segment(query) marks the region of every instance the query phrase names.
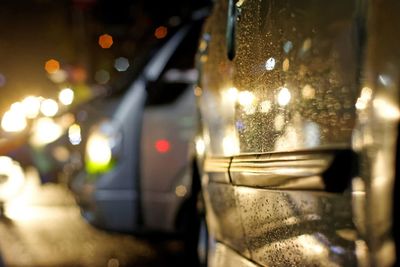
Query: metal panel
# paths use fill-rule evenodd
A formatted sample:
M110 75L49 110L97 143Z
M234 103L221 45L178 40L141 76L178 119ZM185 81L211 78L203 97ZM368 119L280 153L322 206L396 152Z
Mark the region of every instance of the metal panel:
M251 256L254 261L265 266L353 266L357 263L354 252L355 246L354 241L357 235L352 222L350 200L350 194L343 195L308 191L284 191L260 189L237 186L235 190L246 236L246 242L249 246Z

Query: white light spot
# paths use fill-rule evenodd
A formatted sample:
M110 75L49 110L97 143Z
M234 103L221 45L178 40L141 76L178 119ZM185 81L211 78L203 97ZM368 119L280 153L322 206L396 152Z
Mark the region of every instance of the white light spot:
M74 99L74 91L72 89L68 88L65 88L61 90L58 97L60 102L64 105L68 105L72 104L72 103Z
M239 104L245 108L246 108L252 105L255 99L255 97L253 93L249 91L243 91L238 94L238 100Z
M398 120L400 117L400 111L396 104L391 101L392 100L387 100L382 98L381 98L374 99L373 104L376 113L381 117L388 120Z
M81 133L81 128L78 124L74 124L70 126L68 130L68 134L69 140L72 145L78 145L80 144L82 140Z
M47 99L43 101L42 101L41 105L40 110L42 113L44 115L48 117L52 117L56 115L58 111L59 107L56 101L52 99Z
M34 118L38 115L40 108L40 99L37 97L32 96L28 96L21 102L24 110L25 116L28 118Z
M282 88L281 88L278 94L277 100L279 105L281 106L285 106L290 102L291 98L291 94L288 88L284 87Z
M272 57L270 58L266 61L265 66L266 70L270 71L274 69L275 67L276 62L274 58Z

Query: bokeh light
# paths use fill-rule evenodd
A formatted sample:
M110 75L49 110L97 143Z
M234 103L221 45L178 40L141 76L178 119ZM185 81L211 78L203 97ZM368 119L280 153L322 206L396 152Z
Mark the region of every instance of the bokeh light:
M57 60L53 59L51 59L45 62L45 69L47 73L52 74L56 73L60 68L60 64Z
M99 37L98 42L101 48L106 49L110 48L113 44L113 39L111 35L107 34L104 34Z
M50 143L54 141L60 137L63 131L60 125L59 125L51 118L43 117L38 119L35 123L33 127L33 133L31 137L31 143L34 145L38 146L42 146Z
M127 58L123 57L120 57L115 60L114 66L116 70L122 72L122 71L126 71L129 67L130 66L129 61Z
M17 111L19 110L14 110L10 109L9 111L5 112L5 113L2 118L1 122L1 126L4 131L9 132L18 132L22 131L26 128L27 124L27 122L23 112Z
M291 94L288 88L284 87L282 88L281 88L279 92L277 97L277 101L280 106L285 106L290 103L291 98Z
M72 104L72 103L74 99L74 91L72 89L68 88L63 88L59 93L58 97L60 102L64 105L68 105Z
M72 145L78 145L81 143L82 139L81 133L81 129L80 125L76 124L74 124L70 126L68 130L68 134L69 140Z
M51 117L56 115L58 111L59 108L57 103L55 100L51 99L47 99L43 101L42 101L41 105L40 110L44 116Z
M22 106L24 113L26 117L32 119L37 117L39 113L40 109L40 103L41 101L39 97L31 96L29 96L22 100Z
M168 29L164 26L161 26L157 27L154 33L154 36L158 39L162 39L166 37L168 33Z

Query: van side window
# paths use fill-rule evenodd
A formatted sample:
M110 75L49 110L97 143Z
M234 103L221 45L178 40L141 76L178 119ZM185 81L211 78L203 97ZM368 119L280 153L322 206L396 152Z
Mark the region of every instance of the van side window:
M175 101L186 89L190 87L189 85L197 81L197 72L194 68L194 64L195 59L193 55L195 54L197 48L200 25L194 24L181 43L176 49L160 76L156 81L148 81L147 88L148 96L146 102L146 106L163 105L169 104Z

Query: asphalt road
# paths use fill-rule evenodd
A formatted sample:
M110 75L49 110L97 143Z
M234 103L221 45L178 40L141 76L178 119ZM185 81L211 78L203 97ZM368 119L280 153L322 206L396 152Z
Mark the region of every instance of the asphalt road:
M186 266L183 262L183 247L181 242L177 240L168 240L164 238L153 237L149 239L129 235L104 232L89 225L81 217L79 211L72 196L66 188L60 185L51 184L41 185L35 172L31 171L28 176L27 182L18 196L5 206L5 212L7 216L0 219L0 250L5 266L33 266L37 267L48 266L95 266L118 267L122 266L151 267Z

